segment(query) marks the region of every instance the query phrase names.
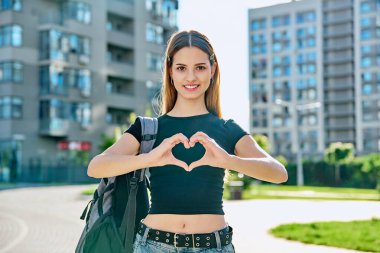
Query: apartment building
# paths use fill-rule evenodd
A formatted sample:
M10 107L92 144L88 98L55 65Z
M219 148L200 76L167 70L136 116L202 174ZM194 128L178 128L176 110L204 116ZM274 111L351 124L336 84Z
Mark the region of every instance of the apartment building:
M85 0L0 0L0 168L4 168L2 174L11 172L16 175L22 173L23 167L54 164L58 161L75 159L78 154L92 157L100 152L101 134L113 135L115 126L123 129L128 128L131 114L154 115L152 99L161 87L161 64L166 42L171 33L177 30L177 20L178 0L101 0L97 1Z
M331 142L348 142L354 145L356 155L380 151L380 0L304 0L249 10L249 64L250 122L251 132L267 135L270 140L273 154L294 157L299 147L305 158L322 158L325 149Z

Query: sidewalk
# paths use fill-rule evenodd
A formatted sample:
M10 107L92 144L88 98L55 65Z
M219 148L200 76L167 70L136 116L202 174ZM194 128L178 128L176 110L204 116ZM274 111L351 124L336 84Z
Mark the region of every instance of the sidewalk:
M80 196L81 190L88 189L89 185L79 186L58 186L30 188L24 188L0 191L0 253L45 253L73 252L85 222L78 219L91 196ZM357 252L329 247L309 245L274 238L266 232L270 228L282 223L333 220L367 219L380 214L380 202L356 201L317 201L295 200L251 200L249 201L225 201L224 206L227 221L234 229L234 244L238 253L318 253L340 253Z

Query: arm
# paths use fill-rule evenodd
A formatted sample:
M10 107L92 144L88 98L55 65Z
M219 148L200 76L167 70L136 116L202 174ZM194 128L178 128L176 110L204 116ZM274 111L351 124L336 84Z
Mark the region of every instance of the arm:
M282 183L287 181L288 177L286 169L282 164L272 157L261 148L256 142L251 135L245 135L236 143L235 148L235 155L230 155L225 162L224 168L242 173L246 175L257 179L274 183Z
M125 133L115 143L100 154L93 157L89 163L87 172L88 176L96 178L100 178L109 177L125 174L132 171L150 166L149 159L147 159L147 154L141 154L137 155L140 147L140 144L132 134Z

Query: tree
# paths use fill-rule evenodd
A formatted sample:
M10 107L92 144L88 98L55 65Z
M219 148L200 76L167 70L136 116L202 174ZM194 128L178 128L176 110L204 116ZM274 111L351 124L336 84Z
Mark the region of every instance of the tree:
M325 150L325 154L324 158L327 163L335 167L335 181L338 185L339 184L341 180L340 171L340 167L342 164L346 164L351 162L354 158L354 156L353 152L354 148L352 143L348 143L336 142L335 143L331 143L327 149Z
M268 153L269 153L270 147L270 143L268 137L264 136L266 135L257 134L253 136L254 139L260 147Z
M126 124L123 124L122 126L114 128L114 132L113 136L107 136L106 134L102 133L101 136L101 143L98 147L100 151L101 152L102 152L115 143L121 136L123 132L123 129L126 129L125 130L134 122L137 117L136 113L134 112L132 112L128 115Z
M371 173L376 177L377 181L376 189L380 192L380 155L377 153L372 153L364 157L365 158L362 167L362 171L366 173Z
M102 133L101 136L101 142L99 146L98 147L101 153L102 152L104 151L114 143L116 142L116 138L115 134L114 136L109 136L104 133Z
M278 155L280 156L276 156L275 159L279 161L284 167L287 167L288 166L288 162L286 158L282 155Z

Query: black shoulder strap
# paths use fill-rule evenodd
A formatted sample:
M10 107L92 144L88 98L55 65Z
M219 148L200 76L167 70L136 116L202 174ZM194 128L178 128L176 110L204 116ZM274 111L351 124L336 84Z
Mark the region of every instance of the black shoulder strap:
M130 186L129 188L130 190L128 198L127 206L124 214L120 229L125 228L127 229L121 234L125 233L125 237L124 246L128 253L133 251L133 241L135 228L136 210L136 197L138 189L139 183L144 180L145 172L145 168L137 171L140 172L135 171L133 177L128 180L127 181ZM138 116L140 118L142 133L142 139L140 145L140 150L139 154L144 153L148 153L153 147L156 137L158 129L158 119L154 118Z

